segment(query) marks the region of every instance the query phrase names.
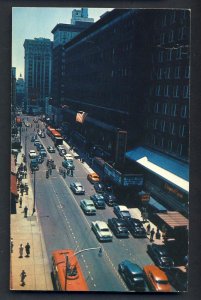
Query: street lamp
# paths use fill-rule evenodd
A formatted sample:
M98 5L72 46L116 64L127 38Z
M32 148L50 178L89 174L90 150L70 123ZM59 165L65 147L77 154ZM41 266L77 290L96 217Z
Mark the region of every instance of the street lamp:
M71 258L83 252L95 250L98 250L99 248L99 252L98 254L101 258L102 254L102 247L99 246L99 247L88 248L80 250L74 253L72 256L68 257L68 255L66 255L66 267L65 282L65 291L66 289L67 277L67 273L70 266L69 264L70 258Z

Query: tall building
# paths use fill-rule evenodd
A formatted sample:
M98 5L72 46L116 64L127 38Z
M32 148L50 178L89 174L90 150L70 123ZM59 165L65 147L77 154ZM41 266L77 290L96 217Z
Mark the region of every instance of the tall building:
M12 110L14 110L16 105L16 67L12 67L11 70L11 100Z
M127 133L127 152L126 157L133 166L145 174L145 188L158 199L175 209L187 213L189 185L188 158L189 136L189 89L190 23L190 15L188 10L146 10L114 10L106 14L97 22L64 45L65 50L64 85L61 91L64 97L63 119L70 131L76 129L79 133L78 140L90 145L99 144L114 157L116 152L119 129ZM83 125L77 124L75 116L78 111L87 112Z
M80 9L75 9L72 11L72 15L71 24L75 25L77 21L88 22L92 22L93 24L94 20L93 18L88 18L88 8L82 8L79 10Z
M52 43L49 39L41 38L36 38L32 40L26 39L24 43L25 55L25 93L26 109L31 112L39 110L43 111L45 106L45 101L46 97L50 97L51 93L51 85L52 63Z
M58 24L54 27L52 31L53 35L53 56L52 79L52 94L51 92L52 101L56 107L59 107L63 100L64 94L63 96L64 78L65 59L64 52L64 45L80 33L89 27L93 24L93 19L88 18L88 9L79 10L79 14L77 16L74 9L72 13L72 17L74 21L70 24ZM53 115L58 115L58 112ZM79 18L75 18L79 16Z
M24 79L23 80L21 73L20 76L16 81L16 101L17 105L22 107L22 105L24 105L25 90L25 86Z

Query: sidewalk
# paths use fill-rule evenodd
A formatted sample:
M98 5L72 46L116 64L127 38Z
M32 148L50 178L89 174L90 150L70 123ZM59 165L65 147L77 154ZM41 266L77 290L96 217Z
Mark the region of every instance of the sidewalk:
M23 179L22 182L24 183L28 183L29 189L28 195L24 194L22 197L22 209L18 201L17 206L17 214L11 214L11 230L10 237L13 238L13 253L11 253L11 261L10 270L11 274L10 279L10 289L13 290L41 290L39 291L53 290L51 278L51 272L47 255L44 241L42 232L37 216L37 210L32 217L33 205L33 193L32 188L30 182L30 178L28 174L28 179ZM28 241L30 245L30 257L26 257L25 248L23 254L23 258L19 258L19 248L20 244L23 244L24 248L27 243ZM26 272L25 285L21 287L20 276L23 269ZM18 154L17 165L16 167L18 167L22 161L22 152ZM26 205L28 208L28 215L26 219L24 216L24 208Z

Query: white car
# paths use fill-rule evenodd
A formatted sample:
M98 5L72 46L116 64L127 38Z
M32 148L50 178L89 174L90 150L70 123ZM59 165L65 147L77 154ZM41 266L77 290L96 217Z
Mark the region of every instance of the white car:
M80 206L86 215L89 215L96 214L96 209L92 200L88 199L84 199L80 201Z
M31 150L30 149L29 154L30 159L35 158L37 155L35 150Z
M96 221L92 222L92 223L91 227L94 232L96 236L99 241L112 241L113 237L112 233L109 228L106 222L102 221Z
M57 148L58 151L62 149L64 149L66 148L62 145L58 145Z
M120 218L124 219L131 218L131 216L128 208L126 207L128 206L120 205L116 205L113 210L117 217Z
M70 187L74 194L81 195L85 194L85 191L81 183L79 182L74 182L70 184Z
M65 160L73 160L73 156L70 154L65 154L64 157Z

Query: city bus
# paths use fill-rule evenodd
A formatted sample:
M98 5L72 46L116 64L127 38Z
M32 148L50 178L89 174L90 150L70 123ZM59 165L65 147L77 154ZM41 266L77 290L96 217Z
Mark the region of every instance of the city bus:
M50 136L52 131L56 130L50 126L48 126L46 130L47 135Z
M82 272L81 267L76 256L74 251L70 249L62 249L60 250L56 250L52 252L52 271L53 279L55 286L56 290L61 291L80 291L85 292L89 291L89 289L85 278Z

